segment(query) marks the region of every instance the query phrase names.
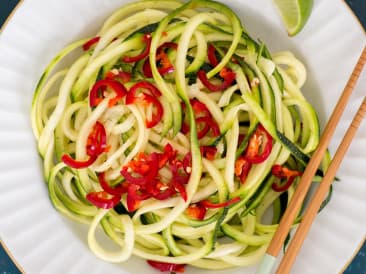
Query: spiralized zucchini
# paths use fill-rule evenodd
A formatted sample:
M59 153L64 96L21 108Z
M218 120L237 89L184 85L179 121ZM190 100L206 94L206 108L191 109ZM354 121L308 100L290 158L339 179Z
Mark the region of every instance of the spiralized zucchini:
M44 166L44 173L51 200L56 209L70 218L89 225L88 244L95 255L109 262L122 262L134 255L150 260L178 264L188 264L199 268L216 269L252 265L260 260L266 249L300 177L292 178L294 182L285 191L274 191L272 186L280 182L273 172L273 166L279 166L302 173L306 160L318 145L319 131L317 115L300 90L306 79L306 71L302 63L289 52L282 52L271 55L264 45L253 40L242 26L238 17L225 4L204 0L195 0L184 3L169 0L155 1L148 0L129 4L117 10L106 21L93 40L85 39L73 43L60 52L45 70L36 89L32 106L32 125ZM118 205L108 208L97 208L87 197L88 193L104 191L100 181L100 173L113 188L129 182L121 173L121 169L142 154L163 153L167 143L177 152L176 159L180 163L189 154L191 158L190 170L185 170L190 180L182 185L185 190L177 190L164 200L150 197L139 202L135 210L128 210L127 191L122 194ZM98 103L90 102L91 91L96 82L121 72L128 76L127 80L118 78L127 91L138 82L147 81L155 86L163 95L154 97L161 103L163 115L153 127L146 127L146 121L153 118L157 111L153 104L137 102L129 105L125 96L111 104L114 94L110 88L98 90ZM252 137L260 126L274 140L269 154L262 162L252 164L245 180L237 175L238 161L247 150ZM62 160L65 154L81 162L88 159L89 136L97 122L104 126L106 135L106 147L91 164L83 168L73 168ZM214 134L211 125L206 136L197 137L203 126L196 118L197 112L193 104L195 100L205 105L211 118L219 126L220 134ZM235 78L221 91L211 91L197 74L204 72L207 81L217 87L225 81L225 71ZM100 226L120 251L109 251L95 235ZM205 214L199 218L189 213L189 208L197 208L205 200L223 206L205 208ZM167 164L159 170L158 177L166 184L172 177ZM199 151L202 146L215 147L214 156L207 157ZM67 67L57 66L72 53L78 57ZM125 57L138 56L147 50L147 56L135 62L123 62ZM164 43L175 43L178 47L165 49L163 59L159 58ZM172 68L163 74L160 69L168 59ZM145 64L150 64L151 77L146 77ZM211 59L213 48L217 63L213 64ZM147 33L151 39L148 47ZM211 57L206 53L211 50Z

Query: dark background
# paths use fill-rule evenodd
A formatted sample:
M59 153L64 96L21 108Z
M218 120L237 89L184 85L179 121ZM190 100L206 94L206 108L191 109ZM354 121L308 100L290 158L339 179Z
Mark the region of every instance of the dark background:
M344 273L347 274L366 274L366 243L364 243L360 250L352 262L349 266ZM363 26L366 32L366 0L345 0L350 7L354 12ZM20 272L12 262L7 256L0 242L0 274L16 274ZM0 0L0 26L3 24L9 14L13 9L19 1L17 0Z

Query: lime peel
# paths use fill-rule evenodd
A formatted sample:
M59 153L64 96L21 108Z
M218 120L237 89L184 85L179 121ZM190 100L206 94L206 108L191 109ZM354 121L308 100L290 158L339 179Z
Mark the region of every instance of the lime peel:
M273 0L279 12L279 13L289 35L290 36L294 36L302 30L309 18L312 10L313 4L313 0Z

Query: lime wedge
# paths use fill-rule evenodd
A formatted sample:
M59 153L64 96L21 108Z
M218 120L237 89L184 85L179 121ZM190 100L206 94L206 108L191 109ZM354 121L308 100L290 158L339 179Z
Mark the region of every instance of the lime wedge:
M286 28L289 35L293 36L302 30L306 23L311 13L313 5L313 0L273 0L280 14L282 20Z

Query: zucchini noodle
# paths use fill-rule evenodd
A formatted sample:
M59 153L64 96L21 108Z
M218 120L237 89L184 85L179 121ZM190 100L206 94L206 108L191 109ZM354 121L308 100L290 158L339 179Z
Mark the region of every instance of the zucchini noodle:
M225 5L211 0L193 0L188 2L147 0L128 4L113 13L94 37L75 42L61 51L47 67L36 88L31 111L32 127L37 140L51 201L57 210L71 219L89 225L88 242L90 249L101 259L116 263L128 260L133 255L149 260L174 264L185 264L208 269L221 269L255 264L261 259L293 194L306 163L319 142L319 127L317 115L300 91L306 79L305 66L290 52L275 53L272 58L266 46L253 40L245 30L236 14ZM153 194L141 186L145 175L137 178L138 184L124 174L134 171L141 158L146 159L167 153L170 145L173 151L171 158L159 166L154 179L159 178L158 192ZM96 236L100 227L115 244L119 251L110 251L105 243ZM91 193L104 193L97 198L111 203L98 206L90 197ZM126 188L118 194L108 193L101 180L106 181L111 189ZM78 56L67 67L60 62L71 54ZM143 174L148 174L154 163L162 158L152 158ZM257 144L256 158L263 158L255 161L248 156ZM276 190L275 185L280 188L291 180L292 184L281 190ZM134 94L132 90L137 85L146 85ZM99 89L94 87L99 83L107 83ZM86 165L77 168L71 162ZM116 90L116 86L123 88L120 95ZM270 149L264 157L266 145ZM173 182L174 188L169 188L169 182ZM180 171L174 174L173 166ZM142 199L142 192L149 195ZM295 225L302 218L300 213ZM168 190L170 194L161 198ZM97 155L92 153L101 148ZM132 209L131 198L135 203ZM65 155L72 159L67 161Z

